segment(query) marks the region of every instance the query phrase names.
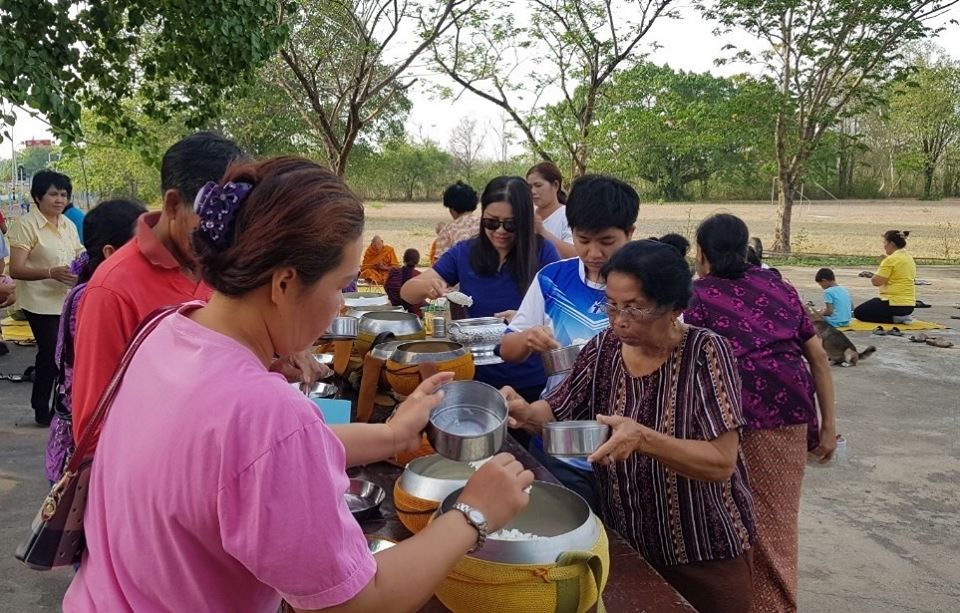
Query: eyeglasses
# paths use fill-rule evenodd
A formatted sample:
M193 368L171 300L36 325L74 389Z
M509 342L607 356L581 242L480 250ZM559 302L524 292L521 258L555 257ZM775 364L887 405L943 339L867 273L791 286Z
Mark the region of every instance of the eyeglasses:
M658 306L646 308L639 308L630 306L626 307L619 307L614 304L608 303L603 303L597 306L599 311L606 314L608 318L613 319L622 316L629 320L635 321L652 319L661 314L662 310Z
M490 231L496 231L502 226L504 230L509 233L515 233L517 229L517 225L515 219L507 219L503 220L491 218L482 218L481 221L483 228Z

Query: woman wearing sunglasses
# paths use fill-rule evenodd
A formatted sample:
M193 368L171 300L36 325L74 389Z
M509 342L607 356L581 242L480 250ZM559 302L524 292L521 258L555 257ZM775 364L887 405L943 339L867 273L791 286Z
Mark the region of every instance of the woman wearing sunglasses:
M729 342L712 331L679 323L678 318L692 296L691 271L678 249L652 239L632 242L615 253L603 269L610 327L589 341L581 351L568 379L543 400L530 404L504 389L510 403L511 424L539 433L546 422L557 420L596 420L611 427L611 437L587 459L593 463L598 484L601 520L620 534L699 611L739 613L749 609L751 597L751 547L754 536L753 504L739 450L740 429L746 424L741 409L740 378Z
M559 259L556 249L534 231L534 207L530 188L524 178L502 176L488 183L481 197L481 227L478 237L458 243L449 250L428 270L419 276L406 282L400 290L404 301L414 304L444 296L452 286L459 284L459 291L473 298L473 304L467 308L469 317L506 317L508 312L516 310L539 269ZM519 364L478 365L476 379L498 387L510 385L525 398L537 399L545 384L546 378L539 356L534 356Z

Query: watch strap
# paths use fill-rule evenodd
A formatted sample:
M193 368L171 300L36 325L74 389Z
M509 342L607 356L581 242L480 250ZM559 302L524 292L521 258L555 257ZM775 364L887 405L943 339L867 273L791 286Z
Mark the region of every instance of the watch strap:
M487 524L482 512L467 504L460 502L453 504L453 509L460 511L467 521L471 525L477 530L478 534L476 544L466 553L472 553L482 548L485 543L488 533ZM479 515L483 519L480 521L476 521L473 516L475 514Z

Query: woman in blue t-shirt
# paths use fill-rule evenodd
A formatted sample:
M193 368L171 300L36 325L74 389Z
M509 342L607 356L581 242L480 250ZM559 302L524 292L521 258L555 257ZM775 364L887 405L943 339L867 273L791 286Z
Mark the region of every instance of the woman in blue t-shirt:
M481 198L481 231L477 237L458 243L444 254L429 270L405 283L400 291L402 299L413 304L444 296L453 285L459 284L459 291L473 298L473 304L467 309L470 317L506 316L507 312L516 310L539 269L559 259L556 249L536 234L534 227L534 208L530 189L524 178L503 176L492 180L485 188ZM499 388L508 384L530 401L537 400L547 380L539 356L535 355L520 364L499 364L478 366L475 378Z

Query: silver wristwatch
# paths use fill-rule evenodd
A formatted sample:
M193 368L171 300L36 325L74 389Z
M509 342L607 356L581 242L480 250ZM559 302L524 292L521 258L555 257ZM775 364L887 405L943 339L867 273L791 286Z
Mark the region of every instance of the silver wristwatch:
M487 522L483 513L477 509L467 504L460 502L456 502L452 508L462 513L470 524L478 531L477 541L474 547L470 549L467 553L472 553L482 548L488 535Z

